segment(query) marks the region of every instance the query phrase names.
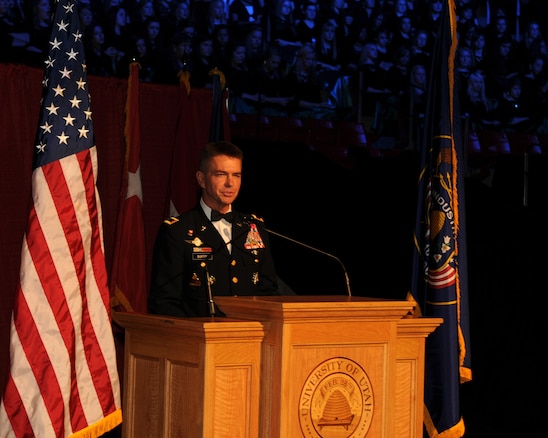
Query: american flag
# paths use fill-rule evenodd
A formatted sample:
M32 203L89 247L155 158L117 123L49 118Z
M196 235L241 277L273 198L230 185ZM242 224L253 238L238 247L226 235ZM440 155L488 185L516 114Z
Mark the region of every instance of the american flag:
M109 307L109 291L104 255L101 208L96 186L98 165L84 57L84 52L76 5L71 0L60 0L56 3L48 57L45 61L42 102L35 143L32 178L32 201L22 247L19 286L15 297L10 330L10 373L0 406L0 436L5 437L67 437L76 433L80 436L98 437L122 422L119 381Z

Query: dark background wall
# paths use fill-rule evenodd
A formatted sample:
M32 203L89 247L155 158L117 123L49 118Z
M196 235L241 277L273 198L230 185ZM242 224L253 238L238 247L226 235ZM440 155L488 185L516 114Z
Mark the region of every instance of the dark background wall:
M469 291L473 381L462 385L462 411L467 429L466 437L528 438L546 436L543 414L548 381L541 356L545 350L547 330L546 248L548 240L544 207L548 186L548 162L545 156L530 156L529 163L527 206L523 202L524 156L500 156L493 163L493 173L483 180L483 175L466 178L466 222L468 234ZM243 188L239 208L261 214L270 228L340 257L348 271L353 295L400 298L405 298L411 275L412 233L415 215L418 156L412 150L389 158L371 158L366 153L357 158L355 170L344 169L302 145L247 141L240 143L245 152ZM272 236L272 242L280 275L298 294L344 294L346 290L342 270L336 261Z

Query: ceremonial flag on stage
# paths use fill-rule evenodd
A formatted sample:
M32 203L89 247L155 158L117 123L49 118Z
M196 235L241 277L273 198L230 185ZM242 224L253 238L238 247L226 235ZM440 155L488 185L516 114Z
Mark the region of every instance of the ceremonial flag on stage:
M126 113L125 133L126 151L120 202L110 286L111 294L111 307L118 311L126 311L147 312L147 297L145 257L145 240L141 178L140 116L139 111L139 63L133 62L130 67L125 115Z
M176 216L195 205L199 197L199 188L196 183L195 170L198 163L200 151L207 141L214 141L227 139L228 120L223 91L225 84L225 77L219 69L212 69L209 73L212 77L213 88L209 132L203 128L203 121L196 114L201 114L210 107L200 109L200 102L206 102L202 99L193 99L190 84L190 74L187 70L179 72L179 86L180 104L172 154L170 174L170 184L168 200L169 205L166 209L166 214L170 216Z
M191 136L189 95L191 91L189 79L190 75L189 71L181 71L179 74L179 86L180 104L174 140L170 172L170 185L168 198L169 204L166 214L170 216L177 216L190 207L192 203L189 196L189 187L194 187L188 183L195 178L193 174L191 175L185 172L188 167L188 140Z
M412 284L409 298L416 301L418 314L428 317L441 317L444 321L426 340L425 395L425 429L429 437L459 438L464 435L465 425L460 413L459 400L460 383L471 380L469 323L468 316L467 262L463 177L465 165L454 79L454 63L457 40L454 0L446 0L434 50L429 80L428 99L422 148L422 166L419 183Z
M10 368L7 383L0 406L0 429L2 437L98 437L122 422L120 390L113 333L110 319L109 292L104 253L101 206L96 187L98 165L82 41L76 4L71 0L59 0L55 5L55 13L44 77L42 101L34 151L32 179L32 202L22 246L19 286L15 297L10 330Z
M223 91L225 83L225 78L221 71L215 69L210 72L212 77L213 89L213 97L211 117L209 139L210 143L221 140L225 140L224 129L223 104Z

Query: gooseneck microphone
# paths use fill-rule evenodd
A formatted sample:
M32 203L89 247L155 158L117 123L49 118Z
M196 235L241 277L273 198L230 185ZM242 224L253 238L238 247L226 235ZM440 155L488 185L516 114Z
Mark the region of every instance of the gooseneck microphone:
M346 284L347 293L349 297L352 296L350 285L349 277L346 269L344 265L340 259L334 255L305 243L290 237L267 228L263 227L267 232L271 234L279 237L286 240L304 247L329 257L337 261L340 265L344 273Z

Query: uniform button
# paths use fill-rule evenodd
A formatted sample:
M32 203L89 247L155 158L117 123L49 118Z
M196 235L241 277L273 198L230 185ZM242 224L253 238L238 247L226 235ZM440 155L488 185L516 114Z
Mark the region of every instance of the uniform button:
M206 265L206 263L205 262L201 262L200 265L201 267L205 267Z
M235 266L237 262L235 261L237 260L232 260L231 262L231 266Z
M255 258L257 259L254 259L254 261L255 263L259 263L259 259Z
M237 281L239 281L237 277L233 277L232 280L232 282L235 284L239 282Z

